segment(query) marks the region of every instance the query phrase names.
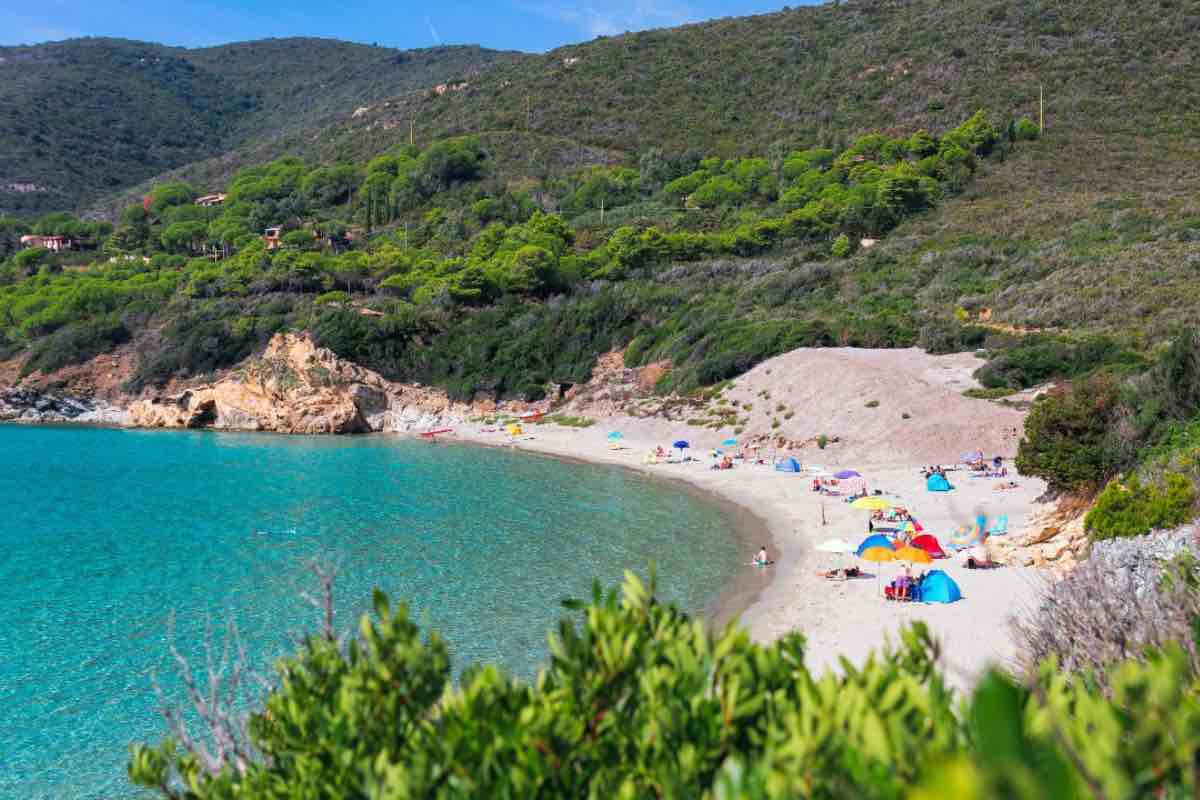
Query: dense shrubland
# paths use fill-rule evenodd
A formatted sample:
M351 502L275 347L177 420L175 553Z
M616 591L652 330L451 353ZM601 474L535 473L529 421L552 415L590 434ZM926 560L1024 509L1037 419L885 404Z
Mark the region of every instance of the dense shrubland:
M1096 539L1138 535L1177 525L1194 517L1197 495L1193 484L1200 475L1200 437L1200 336L1187 331L1166 344L1146 370L1124 375L1104 367L1035 401L1027 421L1017 460L1021 472L1045 478L1053 491L1097 490L1103 487L1084 524Z
M197 206L198 189L183 182L162 183L142 203L126 208L89 269L65 271L62 257L28 250L7 259L0 273L0 315L5 353L30 352L24 371L53 371L136 337L141 355L133 388L231 365L283 328L311 328L322 343L391 377L441 385L462 399L481 391L538 398L548 385L584 381L597 354L627 345L631 365L668 357L678 366L663 387L688 390L727 378L768 357L801 345L907 346L919 342L921 325L937 311L914 306L906 287L895 285L890 259L867 254L852 265L846 258L863 237L881 237L901 221L961 191L983 160L1016 146L1016 123L996 128L981 111L940 137L920 131L904 137L866 134L840 150L817 146L734 160L650 150L627 166L595 167L515 187L500 181L479 138L463 137L390 151L367 162L314 165L289 157L238 172L219 207ZM279 247L270 250L261 232L279 226Z
M703 623L653 599L653 587L628 576L621 596L596 589L591 604L571 603L581 617L564 619L551 639L549 662L533 683L518 682L493 665L469 666L453 686L448 646L435 634L422 634L403 605L393 606L377 592L374 619L364 615L354 640L341 644L332 625L306 638L294 655L281 659L264 705L243 726L231 709L214 709L207 720L218 736L176 727L189 738L133 747L129 772L135 782L169 798L589 796L956 798L1189 797L1197 790L1200 737L1200 681L1182 641L1162 641L1135 655L1104 662L1091 676L1066 672L1048 658L1023 682L993 671L964 699L947 687L938 665L938 647L921 623L899 631L899 641L858 667L844 664L838 674L814 675L805 665L805 641L798 632L761 646L735 625L713 635Z

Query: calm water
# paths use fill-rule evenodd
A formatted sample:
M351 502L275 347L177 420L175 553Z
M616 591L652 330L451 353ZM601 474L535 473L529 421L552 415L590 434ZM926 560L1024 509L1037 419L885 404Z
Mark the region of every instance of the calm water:
M256 665L290 650L289 636L314 620L297 591L311 586L302 563L318 551L340 557L338 625L349 627L368 606L372 586L409 601L416 617L449 639L457 667L488 659L529 677L546 654L546 633L561 614L558 599L586 595L594 576L611 586L628 567L643 573L651 559L658 562L662 595L694 611L703 611L740 561L723 511L677 488L616 469L579 465L498 450L371 437L346 439L0 426L0 792L0 797L123 797L133 793L125 779L126 744L135 739L158 741L164 730L149 683L155 668L169 694L178 691L167 658L166 614L175 609L179 647L198 657L207 619L235 618Z

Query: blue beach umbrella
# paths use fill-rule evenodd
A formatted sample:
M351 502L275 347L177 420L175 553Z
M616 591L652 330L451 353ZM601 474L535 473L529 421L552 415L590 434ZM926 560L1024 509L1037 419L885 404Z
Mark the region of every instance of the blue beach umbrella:
M732 438L721 441L721 445L727 447L732 447L737 445L737 440Z
M690 446L689 442L685 440L678 440L673 443L673 447L681 451L681 457L683 456L682 451L689 448Z
M861 543L857 549L856 554L860 556L867 550L873 547L881 547L889 549L894 549L892 541L887 537L881 534L875 534L868 537Z
M612 441L616 441L623 438L623 434L618 431L612 431L607 434L607 438Z

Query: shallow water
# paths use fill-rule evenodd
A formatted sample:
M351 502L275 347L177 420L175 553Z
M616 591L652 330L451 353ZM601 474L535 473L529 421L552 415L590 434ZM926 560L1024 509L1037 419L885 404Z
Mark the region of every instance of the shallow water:
M290 636L316 622L298 592L313 587L304 562L316 553L332 554L340 561L338 625L347 628L368 609L372 586L410 603L414 616L449 640L456 669L477 661L495 661L528 678L546 655L546 633L562 614L560 598L588 595L593 577L612 586L627 568L643 573L657 561L661 596L702 613L736 570L738 557L725 511L680 488L619 469L570 463L502 450L383 437L315 438L188 432L138 432L84 428L0 426L0 797L109 798L134 794L125 777L126 745L133 740L157 741L165 732L149 682L155 669L170 696L180 689L168 663L166 619L175 610L179 648L198 659L207 621L236 620L253 663L262 667L290 648Z

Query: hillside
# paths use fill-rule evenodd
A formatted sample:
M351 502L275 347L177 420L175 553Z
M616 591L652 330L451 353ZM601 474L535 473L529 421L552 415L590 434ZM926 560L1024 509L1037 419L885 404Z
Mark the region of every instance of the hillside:
M474 47L450 47L405 51L320 39L277 39L190 50L116 39L79 39L33 46L0 48L0 213L28 214L74 209L172 168L220 155L239 145L285 139L296 132L325 125L379 99L471 75L493 63L518 57Z
M1200 231L1200 82L1192 80L1200 28L1200 2L1133 4L904 0L809 7L606 38L499 65L457 92L399 94L308 135L263 142L174 172L205 186L225 182L235 169L288 151L316 160L369 158L406 137L411 123L422 143L458 133L484 133L489 142L577 143L580 158L543 158L532 146L500 165L498 176L513 182L622 158L631 164L650 150L724 155L777 154L812 145L843 146L861 132L946 129L981 107L998 119L1039 116L1038 93L1044 86L1046 135L1038 145L991 169L966 197L914 222L873 255L897 274L889 292L907 297L918 291L927 304L988 315L993 322L1016 327L1137 333L1151 342L1182 323L1196 321L1195 306L1171 300L1200 292L1196 269Z

